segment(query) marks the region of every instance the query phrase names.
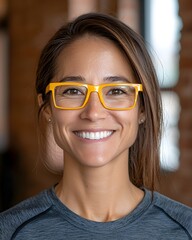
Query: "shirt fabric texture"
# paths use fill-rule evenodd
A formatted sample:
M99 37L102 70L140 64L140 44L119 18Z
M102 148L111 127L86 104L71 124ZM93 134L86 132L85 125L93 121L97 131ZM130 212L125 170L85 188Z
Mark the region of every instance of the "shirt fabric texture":
M154 191L153 198L151 192L145 189L145 196L139 205L128 215L120 219L109 222L97 222L88 220L79 216L66 207L57 197L53 188L51 188L42 192L36 196L22 202L10 209L0 214L0 240L54 240L72 240L76 239L91 240L114 240L112 239L122 240L126 239L131 240L143 239L150 240L161 239L172 240L187 240L192 239L192 209L182 204L168 198Z

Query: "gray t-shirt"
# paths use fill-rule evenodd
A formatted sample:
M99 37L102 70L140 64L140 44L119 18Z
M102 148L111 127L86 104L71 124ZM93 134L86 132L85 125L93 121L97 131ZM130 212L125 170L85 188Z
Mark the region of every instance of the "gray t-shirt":
M23 202L10 209L5 212L0 214L0 240L38 240L66 240L64 239L72 240L76 239L91 240L114 240L112 239L122 240L126 239L131 240L143 239L150 240L160 239L173 240L187 240L192 239L192 209L168 198L156 192L153 194L153 200L151 192L145 189L145 195L142 201L131 213L124 217L115 221L107 222L96 222L85 219L77 215L60 202L55 193L54 188L44 191L38 195Z

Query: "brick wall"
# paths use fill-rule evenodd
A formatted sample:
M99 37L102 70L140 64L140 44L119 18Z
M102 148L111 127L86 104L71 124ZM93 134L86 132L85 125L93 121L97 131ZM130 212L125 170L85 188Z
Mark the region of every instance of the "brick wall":
M177 172L170 174L162 175L161 190L163 193L169 196L190 206L192 206L192 189L191 185L192 181L192 0L179 0L179 14L181 18L183 23L183 27L181 31L181 37L180 42L181 44L179 69L180 73L179 81L175 89L180 99L181 109L179 125L180 135L180 167Z
M37 131L36 112L34 107L35 99L34 82L35 84L35 73L40 51L50 37L67 18L66 5L66 1L58 0L56 4L53 0L41 1L35 1L31 0L23 1L11 0L9 3L9 14L10 52L10 59L9 63L10 75L9 93L10 111L10 150L11 150L15 168L14 174L15 202L34 194L43 188L50 185L56 178L47 172L38 161Z

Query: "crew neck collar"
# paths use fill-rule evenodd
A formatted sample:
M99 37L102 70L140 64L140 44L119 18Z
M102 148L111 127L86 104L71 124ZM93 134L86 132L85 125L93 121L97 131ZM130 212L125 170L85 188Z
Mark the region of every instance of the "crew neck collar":
M132 212L125 216L119 219L113 221L105 222L98 222L86 219L78 215L71 210L62 203L56 195L54 188L53 186L47 193L49 198L54 206L57 210L59 215L73 225L78 226L78 227L87 231L94 232L100 232L100 233L109 231L117 231L118 229L122 229L124 226L131 225L131 223L135 221L147 210L150 205L152 201L152 195L150 191L146 189L143 189L144 193L144 196L142 200Z

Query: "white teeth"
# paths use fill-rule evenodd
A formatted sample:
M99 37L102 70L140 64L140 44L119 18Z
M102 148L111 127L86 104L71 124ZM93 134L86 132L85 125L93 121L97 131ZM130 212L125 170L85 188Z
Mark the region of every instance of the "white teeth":
M90 140L91 139L95 139L95 138L94 134L95 135L92 131L89 135Z
M111 135L112 135L113 131L103 131L99 132L75 132L75 134L79 137L86 139L97 140L105 138Z

